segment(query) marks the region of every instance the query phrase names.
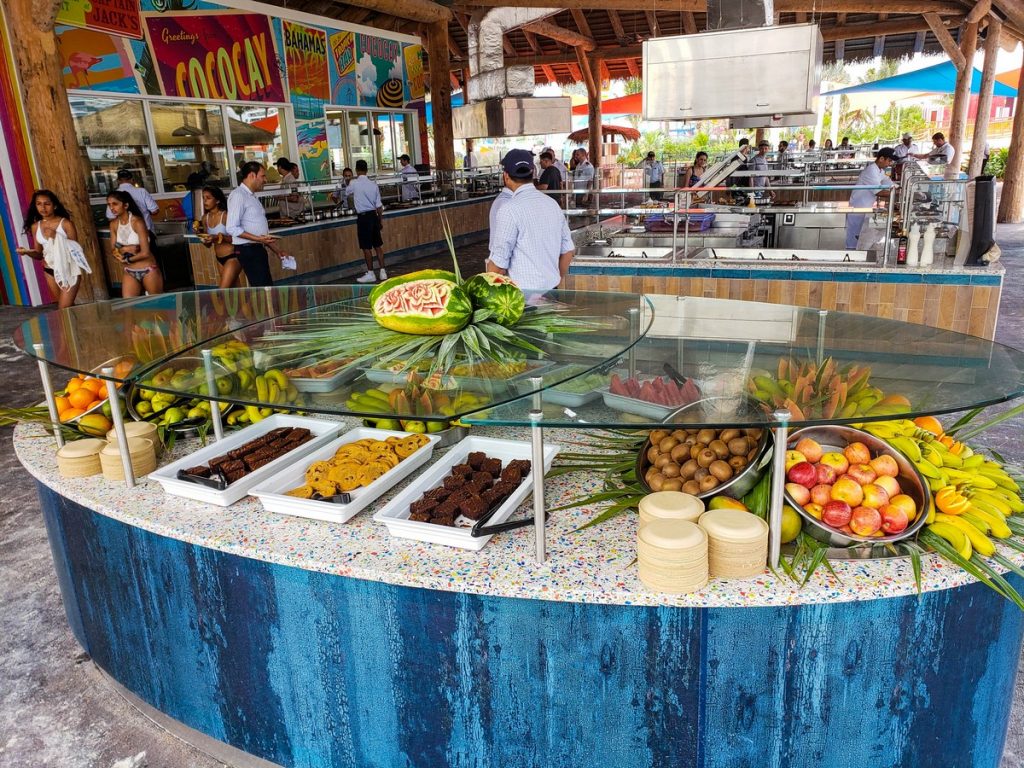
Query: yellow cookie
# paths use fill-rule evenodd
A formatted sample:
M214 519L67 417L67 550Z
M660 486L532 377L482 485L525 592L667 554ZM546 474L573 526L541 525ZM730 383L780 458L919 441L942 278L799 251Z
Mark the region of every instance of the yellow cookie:
M285 495L291 496L304 499L308 499L312 497L314 490L310 485L304 485L297 488L287 491Z
M333 496L337 491L336 484L328 479L324 479L310 484L313 490L314 491L322 496Z
M306 482L311 484L319 480L327 474L331 467L330 462L319 461L311 464L307 469L305 474Z
M338 490L345 492L351 491L360 486L360 472L362 468L360 465L348 464L344 464L338 466L333 469L329 476L332 481L337 485Z

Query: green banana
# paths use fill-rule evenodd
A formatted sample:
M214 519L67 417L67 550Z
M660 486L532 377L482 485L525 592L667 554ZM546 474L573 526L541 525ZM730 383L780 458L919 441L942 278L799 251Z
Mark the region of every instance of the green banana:
M908 458L911 462L916 463L921 462L923 458L920 446L916 441L910 438L897 436L888 439L889 444L895 449Z
M973 468L977 468L983 465L987 459L981 454L973 454L967 458L963 458L962 465L964 469Z
M991 535L1001 539L1008 538L1012 535L1012 531L1007 525L1004 519L997 514L991 513L976 506L972 502L972 506L967 513L982 519L989 524Z
M937 524L947 524L959 529L968 537L973 551L987 557L995 553L996 549L995 544L977 528L967 521L963 520L958 517L937 512L935 522L929 527L933 530Z
M949 542L958 552L965 559L969 559L973 552L971 542L966 533L961 529L946 522L939 522L938 520L928 526L928 530L934 533Z
M992 528L991 524L985 519L980 516L976 515L971 511L962 513L961 517L975 527L987 535L991 532Z

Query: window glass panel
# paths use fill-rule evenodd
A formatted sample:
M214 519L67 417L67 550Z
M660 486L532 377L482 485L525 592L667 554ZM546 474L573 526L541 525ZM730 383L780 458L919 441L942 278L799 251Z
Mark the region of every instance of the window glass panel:
M332 177L337 177L341 176L343 169L350 166L347 157L344 144L346 117L344 112L339 110L328 110L326 114L327 122L327 135Z
M414 132L412 115L403 113L399 114L393 114L394 123L395 151L397 155L408 154L415 165L418 157L418 153L414 152L413 141Z
M373 113L375 128L374 133L376 153L378 158L378 165L380 170L395 170L397 166L397 158L394 148L394 142L392 132L392 115L388 113Z
M164 180L164 189L169 192L207 184L225 187L234 186L225 146L225 138L220 106L199 104L176 104L153 102L150 107L161 172Z
M273 163L279 158L289 156L286 140L288 134L286 125L281 124L287 120L287 112L274 107L263 107L248 105L229 105L227 109L232 145L233 169L234 173L246 162L252 161L261 162L268 170L268 182L274 183L280 180ZM297 158L289 157L292 162L297 162Z
M137 181L151 191L156 189L149 143L141 101L71 97L70 103L90 195L102 195L117 187L116 174L120 168L128 168L135 173Z
M370 174L376 172L376 167L373 138L370 133L369 114L364 112L347 112L347 132L350 151L350 164L354 169L356 161L361 159L367 161Z

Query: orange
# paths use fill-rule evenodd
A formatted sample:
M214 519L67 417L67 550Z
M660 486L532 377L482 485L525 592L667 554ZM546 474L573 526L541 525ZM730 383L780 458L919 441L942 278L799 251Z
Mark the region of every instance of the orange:
M914 419L914 424L918 427L939 437L943 436L944 431L940 422L934 416L922 416Z
M68 400L73 408L87 409L95 398L94 393L81 387L73 391L69 391Z
M82 384L82 380L76 377L71 379L67 383L66 390L67 394L70 394L77 390L81 388Z
M84 411L83 409L71 407L59 413L59 417L60 421L65 422L69 421L74 418L81 415Z
M58 412L59 413L71 407L71 405L67 397L63 396L55 396L56 407Z
M106 400L108 397L108 393L106 390L105 385L104 388L99 391L95 396L95 400L100 402Z
M90 391L94 394L98 394L105 389L105 383L101 380L97 378L88 378L83 381L81 387Z

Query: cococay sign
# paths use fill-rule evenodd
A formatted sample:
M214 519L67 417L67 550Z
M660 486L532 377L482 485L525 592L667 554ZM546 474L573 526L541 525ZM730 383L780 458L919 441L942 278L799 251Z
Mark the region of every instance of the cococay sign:
M169 96L264 102L285 102L285 96L278 65L278 59L267 17L255 14L205 14L200 16L148 17L146 23L149 42L159 69L162 93Z

